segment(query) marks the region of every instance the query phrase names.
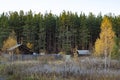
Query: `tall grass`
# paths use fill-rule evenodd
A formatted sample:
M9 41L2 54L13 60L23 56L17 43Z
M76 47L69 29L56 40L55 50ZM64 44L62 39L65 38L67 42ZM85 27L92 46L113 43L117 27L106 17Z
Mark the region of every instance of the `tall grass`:
M120 78L120 70L118 68L120 67L120 63L117 61L112 60L111 63L111 67L109 69L105 70L104 67L104 61L103 59L93 58L83 57L85 58L79 58L79 60L77 62L73 60L70 62L66 62L63 60L53 60L53 58L47 58L39 59L35 61L36 60L24 61L17 61L11 62L4 64L0 64L0 75L5 76L6 78L6 80L119 80ZM117 63L117 67L116 65Z

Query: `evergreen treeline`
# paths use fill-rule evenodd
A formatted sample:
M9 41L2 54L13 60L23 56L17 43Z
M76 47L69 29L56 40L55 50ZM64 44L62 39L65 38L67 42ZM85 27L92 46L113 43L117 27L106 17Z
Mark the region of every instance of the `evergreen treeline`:
M65 51L69 51L77 46L78 49L92 49L97 38L99 37L100 29L101 22L103 18L101 14L100 14L96 16L92 13L89 13L89 15L85 15L84 13L79 14L70 12L63 11L59 16L52 13L47 13L43 14L39 13L38 14L34 13L30 10L29 12L25 13L25 12L21 10L20 12L16 12L2 13L0 16L0 47L2 47L3 43L8 37L10 33L14 30L16 34L17 38L17 42L19 43L23 42L23 44L32 43L33 45L33 49L35 52L39 52L39 50L45 50L50 53L64 50ZM112 25L116 35L120 38L120 16L114 16L108 15L108 16L112 22Z

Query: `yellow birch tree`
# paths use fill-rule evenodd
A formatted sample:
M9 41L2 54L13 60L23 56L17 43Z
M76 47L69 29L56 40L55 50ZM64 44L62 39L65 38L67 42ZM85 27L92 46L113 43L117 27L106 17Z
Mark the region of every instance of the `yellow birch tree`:
M10 48L11 47L15 46L17 44L16 35L15 37L15 32L13 30L12 32L9 36L8 39L3 42L3 46L2 50L4 51Z
M102 56L106 53L107 56L111 56L111 53L113 49L113 47L115 43L114 39L115 35L114 31L112 29L112 24L110 20L109 20L107 16L106 15L103 19L102 24L101 22L101 27L100 38L97 39L95 43L95 55L100 56Z

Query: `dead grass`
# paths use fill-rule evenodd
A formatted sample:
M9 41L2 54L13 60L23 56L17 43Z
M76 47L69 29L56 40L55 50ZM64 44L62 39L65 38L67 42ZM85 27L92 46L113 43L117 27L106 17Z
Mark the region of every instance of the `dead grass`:
M119 61L113 60L111 62L111 67L109 69L105 70L104 67L104 60L99 58L83 57L81 58L79 58L78 62L71 60L71 62L65 62L64 60L60 60L56 61L52 59L47 59L46 57L43 61L42 59L26 61L20 61L10 62L5 64L1 64L0 67L0 72L3 76L7 77L7 80L119 80L120 78L120 72L119 67L120 69L120 65Z

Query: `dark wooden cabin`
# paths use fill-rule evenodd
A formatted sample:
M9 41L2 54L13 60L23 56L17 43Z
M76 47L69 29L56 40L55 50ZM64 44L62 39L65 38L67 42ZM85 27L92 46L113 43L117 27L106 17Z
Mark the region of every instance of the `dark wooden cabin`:
M6 50L9 51L7 52L14 53L15 49L18 48L21 54L33 54L33 51L25 45L23 44L18 44Z

